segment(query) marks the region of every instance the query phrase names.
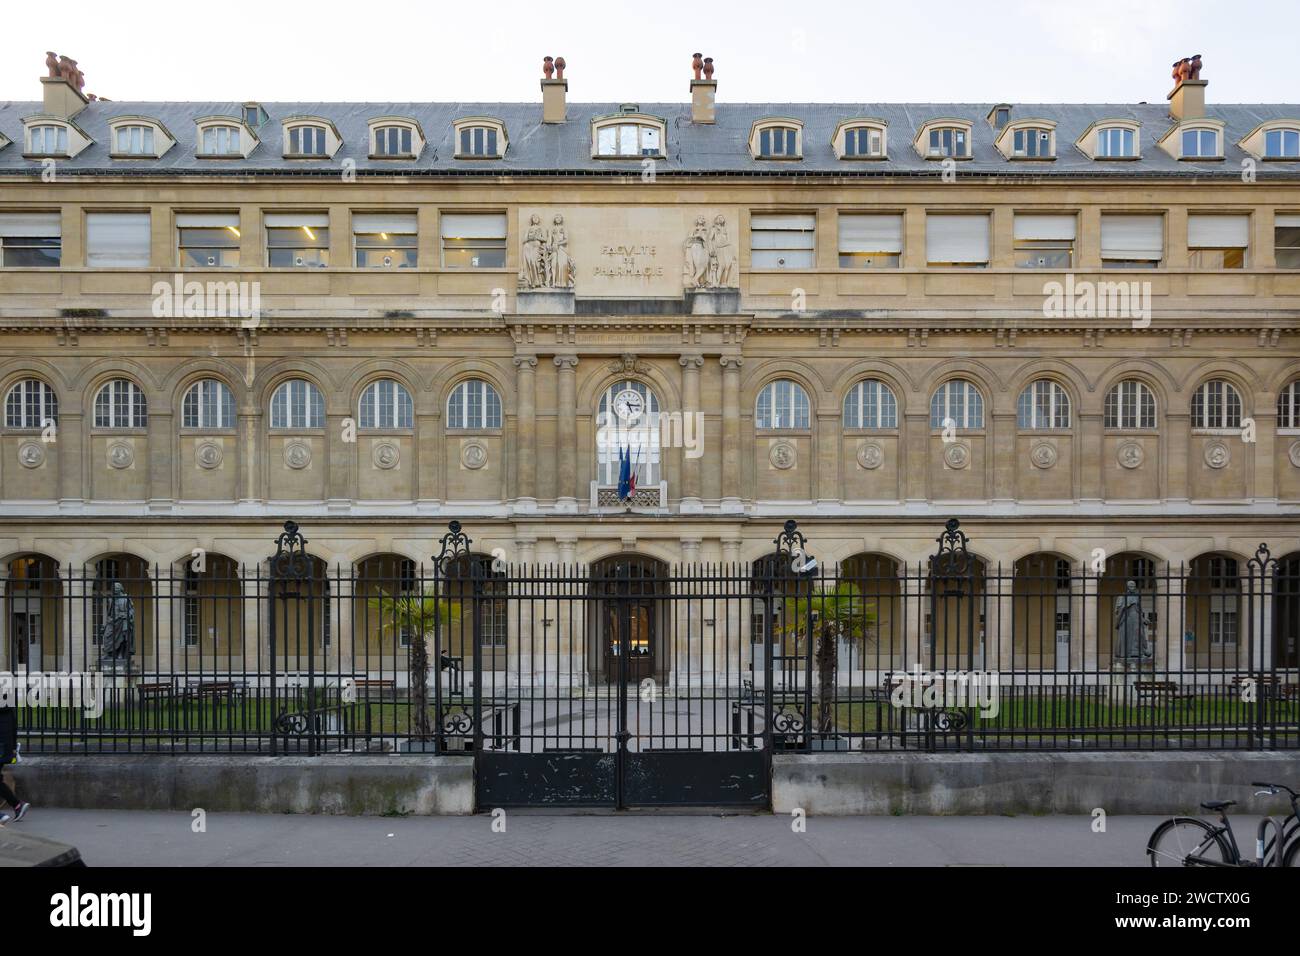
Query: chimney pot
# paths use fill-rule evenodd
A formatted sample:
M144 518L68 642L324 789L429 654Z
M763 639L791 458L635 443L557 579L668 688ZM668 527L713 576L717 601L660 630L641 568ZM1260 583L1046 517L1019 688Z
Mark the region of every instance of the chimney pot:
M1200 53L1189 57L1174 61L1172 75L1176 86L1167 96L1171 118L1178 122L1199 119L1206 117L1205 91L1208 81L1199 79L1202 66Z
M712 124L716 122L715 111L716 81L712 79L714 70L712 58L695 53L692 62L694 77L690 84L692 100L692 122L696 124Z
M85 84L84 75L77 65L76 61L65 55L60 56L48 50L45 61L48 75L40 78L43 88L43 108L45 113L65 119L70 119L86 107L88 101L82 90Z
M563 124L566 119L566 104L567 82L563 75L566 64L564 58L545 56L543 65L544 77L541 81L543 101L543 124Z

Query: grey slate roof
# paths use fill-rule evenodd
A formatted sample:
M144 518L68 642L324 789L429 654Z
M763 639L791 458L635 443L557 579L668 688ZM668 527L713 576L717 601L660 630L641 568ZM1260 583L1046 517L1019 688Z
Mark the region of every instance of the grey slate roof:
M242 102L112 102L94 101L72 120L95 142L74 159L58 163L66 173L239 174L277 172L318 175L340 168L344 159L354 159L358 173L427 175L565 173L583 174L640 173L640 160L592 159L590 120L619 112L621 103L568 103L566 124L543 125L541 103L262 103L269 120L258 132L262 142L246 160L196 160L196 118L214 115L240 116ZM997 133L985 119L995 104L718 104L716 125L693 125L688 103L642 103L639 110L667 120L666 158L657 164L657 173L719 173L753 175L939 175L938 163L920 158L911 145L919 126L942 116L970 120L973 128L973 159L959 163L959 173L1041 176L1082 175L1124 178L1136 175L1239 176L1246 154L1235 144L1265 120L1300 118L1300 105L1209 104L1209 117L1225 121L1225 161L1199 163L1177 161L1154 145L1173 124L1164 104L1016 104L1011 119L1038 118L1056 121L1057 158L1053 163L1007 162L993 146ZM158 160L114 160L109 158L109 120L124 115L146 116L161 122L179 142ZM281 119L304 114L331 119L345 142L330 160L289 161L281 157ZM1107 119L1126 119L1141 122L1142 159L1129 162L1093 162L1072 145L1092 122ZM747 144L752 122L770 116L793 116L804 123L804 158L799 162L759 161L750 158ZM401 116L418 120L429 143L416 161L370 160L367 120L381 116ZM830 143L838 122L859 117L880 118L889 124L889 159L854 163L836 159ZM454 160L453 121L469 116L490 116L505 122L510 146L503 160ZM39 161L23 158L23 118L44 112L41 102L0 102L0 130L12 143L0 150L0 173L40 171ZM1300 177L1300 164L1259 164L1258 177Z

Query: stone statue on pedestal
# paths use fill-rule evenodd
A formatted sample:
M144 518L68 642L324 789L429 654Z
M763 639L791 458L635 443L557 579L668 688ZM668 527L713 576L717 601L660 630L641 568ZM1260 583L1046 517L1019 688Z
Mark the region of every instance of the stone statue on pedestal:
M1154 656L1140 596L1135 581L1127 581L1125 593L1116 598L1114 616L1115 637L1114 658L1116 662L1133 663L1150 662Z
M133 605L121 582L113 582L111 596L106 600L104 620L99 633L100 653L100 662L114 667L130 661L135 651L135 618Z

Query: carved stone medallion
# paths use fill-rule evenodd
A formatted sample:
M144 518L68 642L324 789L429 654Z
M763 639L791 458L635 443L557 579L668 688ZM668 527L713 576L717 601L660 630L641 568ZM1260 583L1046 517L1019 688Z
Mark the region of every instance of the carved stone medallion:
M885 457L883 447L876 442L868 442L860 446L857 453L857 461L862 468L868 470L875 470L882 466Z
M220 444L210 441L199 444L195 450L195 456L196 464L201 468L207 470L213 470L221 466L224 456L223 450Z
M284 448L284 462L287 467L294 470L301 470L307 468L313 458L311 448L306 442L294 441L287 444Z
M1141 444L1131 441L1120 445L1117 449L1116 454L1117 463L1123 468L1131 470L1139 467L1144 463L1145 453Z
M943 457L946 465L951 469L958 470L966 468L970 462L970 448L966 444L954 442L948 445L944 450Z

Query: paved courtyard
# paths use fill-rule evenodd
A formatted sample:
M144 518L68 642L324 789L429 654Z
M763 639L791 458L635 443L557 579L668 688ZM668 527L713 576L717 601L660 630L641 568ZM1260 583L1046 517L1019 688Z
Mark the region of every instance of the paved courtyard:
M494 832L491 816L415 818L208 814L205 833L192 832L190 814L176 812L35 809L25 821L9 826L76 845L90 866L343 866L496 865L879 866L1146 866L1144 846L1159 817L1111 816L1103 833L1093 833L1091 816L810 818L805 833L793 832L789 817L766 815L717 816L655 813L568 815L516 810L507 814L505 833Z

